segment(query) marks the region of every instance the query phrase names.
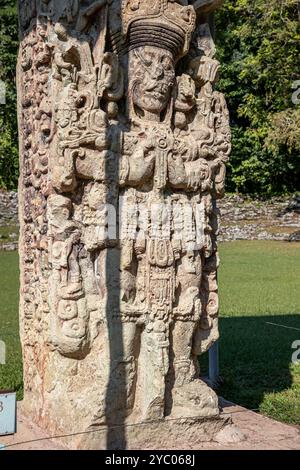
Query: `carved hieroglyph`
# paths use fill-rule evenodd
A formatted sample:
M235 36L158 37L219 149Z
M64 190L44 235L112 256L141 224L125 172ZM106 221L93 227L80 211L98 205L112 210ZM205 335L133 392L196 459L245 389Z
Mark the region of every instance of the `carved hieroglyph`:
M18 69L21 172L20 182L21 252L21 334L23 347L25 392L24 407L38 423L53 432L83 432L94 427L179 418L211 418L219 415L217 396L200 378L197 356L208 350L218 337L217 235L219 222L215 201L223 195L226 162L230 152L229 118L224 96L214 89L219 67L206 15L220 1L150 0L21 0L20 7L21 40Z

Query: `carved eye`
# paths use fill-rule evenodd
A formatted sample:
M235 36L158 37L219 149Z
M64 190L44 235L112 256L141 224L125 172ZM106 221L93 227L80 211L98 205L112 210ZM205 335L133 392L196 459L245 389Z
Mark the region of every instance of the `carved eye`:
M153 61L152 60L151 56L147 55L149 56L146 56L144 62L147 67L150 67L151 66Z
M147 66L151 66L153 61L153 53L149 51L144 51L143 57L143 61Z
M162 59L162 65L163 65L165 70L170 71L174 70L173 69L173 65L169 57L164 56Z

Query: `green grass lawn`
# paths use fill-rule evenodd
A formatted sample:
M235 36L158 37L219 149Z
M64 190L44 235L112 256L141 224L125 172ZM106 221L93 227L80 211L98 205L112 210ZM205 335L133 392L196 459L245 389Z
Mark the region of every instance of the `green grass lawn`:
M225 243L220 245L221 265L219 275L221 309L220 334L220 371L224 381L218 392L225 398L252 409L256 409L278 420L300 425L300 365L291 365L292 343L296 340L300 340L300 245L295 243L255 241L241 241L232 243Z
M19 298L18 293L19 279L18 260L18 256L16 252L0 252L0 279L1 283L0 298L0 340L4 341L6 345L6 365L0 365L0 389L12 389L16 390L18 399L22 399L22 370L21 351L18 330L18 302Z
M220 244L221 262L219 277L221 306L220 335L220 365L223 382L219 391L225 398L252 409L259 409L262 413L282 421L300 425L300 365L291 365L292 343L300 338L300 245L291 243L254 241L247 241ZM7 364L0 366L0 388L13 388L17 390L19 400L22 395L22 377L21 358L18 334L18 262L17 253L0 253L0 277L1 281L0 302L0 338L7 343ZM206 357L201 360L205 370Z
M2 243L3 244L11 242L16 242L18 241L19 233L19 228L15 225L10 225L8 226L0 227L0 248Z

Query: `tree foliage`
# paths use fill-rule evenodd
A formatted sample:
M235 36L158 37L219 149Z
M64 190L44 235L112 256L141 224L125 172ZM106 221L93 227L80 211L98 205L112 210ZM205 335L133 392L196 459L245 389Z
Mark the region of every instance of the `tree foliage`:
M228 172L227 185L228 191L268 195L295 191L300 189L300 136L299 132L300 106L292 103L292 94L300 100L300 95L292 87L300 78L300 0L225 0L223 7L216 12L217 37L218 55L222 65L221 79L218 86L221 91L225 92L231 114L231 119L233 138L233 150ZM6 85L6 105L0 105L0 187L11 189L17 187L18 166L15 69L18 43L16 0L1 0L0 17L0 78ZM294 86L300 89L300 82Z
M0 104L0 188L12 189L16 189L18 176L18 150L17 127L16 96L16 61L18 45L18 33L16 0L1 0L0 17L0 79L2 84L4 83L6 90L6 104Z
M300 0L225 0L224 6L216 14L218 55L222 65L222 75L218 86L225 93L231 114L231 120L233 136L233 151L229 167L228 190L268 195L299 190L300 162L300 136L299 131L300 107L292 102L293 85L300 77ZM300 87L300 82L294 86Z

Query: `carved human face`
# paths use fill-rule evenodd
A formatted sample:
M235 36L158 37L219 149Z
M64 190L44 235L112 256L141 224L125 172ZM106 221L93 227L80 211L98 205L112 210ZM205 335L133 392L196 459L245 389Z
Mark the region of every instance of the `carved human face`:
M146 111L155 114L161 114L166 108L170 99L172 87L174 83L175 77L174 62L172 54L168 51L157 47L147 46L142 46L132 51L130 59L131 84L133 104L142 111Z

